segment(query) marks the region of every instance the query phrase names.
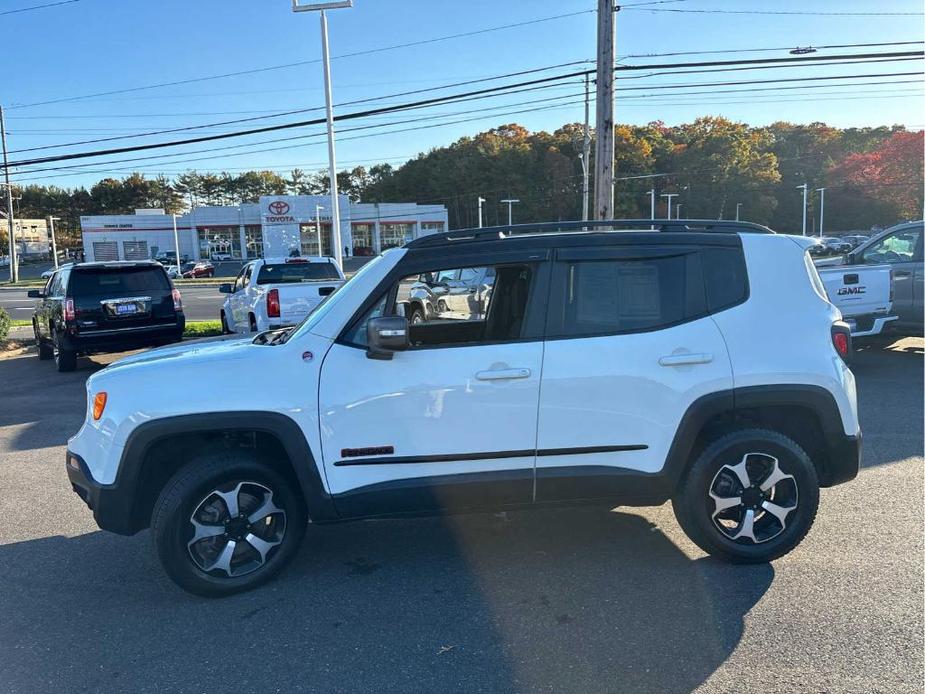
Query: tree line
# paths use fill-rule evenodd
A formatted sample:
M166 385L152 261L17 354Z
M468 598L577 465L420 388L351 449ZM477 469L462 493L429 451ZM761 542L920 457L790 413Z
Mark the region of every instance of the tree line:
M664 193L678 193L681 218L734 219L738 204L742 219L766 224L779 231L799 233L802 222L802 183L812 190L825 187L825 228L830 231L867 229L921 216L923 204L923 132L910 132L901 126L839 129L822 123L794 124L783 122L756 128L720 117L703 117L689 123L670 127L661 122L615 126L616 158L615 217L650 217L650 190L655 190L659 217L666 216ZM451 229L477 225L477 197L485 197L484 224L506 223L506 208L499 200L516 197L515 222L580 219L582 180L582 124L570 123L552 132L531 132L517 124L504 125L422 153L398 168L386 163L339 172L338 188L352 199L368 202L412 202L446 205ZM133 209L154 207L177 213L201 205L232 205L257 201L261 195L328 193L327 172L293 169L287 177L271 171L249 171L237 174L189 171L172 178L134 173L121 179L104 178L88 189L32 184L16 189L18 217L60 216L57 228L77 242L80 215L130 213ZM810 195L810 232L818 219L819 194Z

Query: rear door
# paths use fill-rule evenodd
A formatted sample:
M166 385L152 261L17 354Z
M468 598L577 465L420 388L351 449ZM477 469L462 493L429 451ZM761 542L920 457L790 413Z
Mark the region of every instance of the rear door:
M161 324L172 324L178 320L172 297L172 287L163 268L155 264L138 265L80 266L71 271L66 294L74 300L77 329L81 332L122 329Z
M676 246L604 246L587 248L560 249L553 267L538 423L536 501L615 497L625 493L626 472L657 473L662 470L675 432L687 408L700 396L732 387L732 373L724 341L707 308L703 264L699 248ZM718 250L728 254L720 281L729 286L744 283L744 262L740 248Z

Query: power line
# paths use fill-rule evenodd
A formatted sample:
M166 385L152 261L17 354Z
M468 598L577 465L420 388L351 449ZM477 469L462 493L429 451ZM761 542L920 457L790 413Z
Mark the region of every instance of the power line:
M669 57L691 55L731 54L746 53L788 51L797 47L793 46L782 46L780 47L754 48L726 49L695 51L684 51L661 53L646 53L617 56L618 60L634 58ZM915 41L887 42L825 45L812 46L815 50L853 48L916 45L922 45L925 41L917 40Z
M81 0L60 0L62 1L49 3L22 8L12 10L8 10L0 12L0 16L21 13L36 10L48 8L75 3Z
M714 9L688 9L666 8L653 8L621 6L625 9L653 12L672 13L717 14L750 15L777 15L800 16L850 16L854 17L887 16L923 16L924 12L853 12L831 11L796 11L774 10L736 10Z
M626 71L667 69L675 71L644 76L659 76L667 74L693 74L684 70L688 68L739 66L753 66L746 68L740 67L731 69L756 69L760 66L798 66L816 63L825 65L863 63L870 59L883 59L896 60L921 58L925 53L921 51L896 51L879 53L847 54L832 56L802 56L787 58L765 58L724 61L704 61L685 63L670 63L624 66L616 66L615 71ZM244 123L321 110L320 106L282 112L271 115L258 116L206 124L151 131L129 135L115 136L11 150L11 154L129 139L181 132L186 132L227 125ZM365 103L410 94L442 90L467 83L455 84L348 102L336 106ZM554 76L519 84L529 84L554 81L592 73L593 69L582 72L574 72L567 75ZM481 82L552 69L559 66L551 66L477 80ZM454 98L447 96L418 102L413 107L418 108L420 104L437 103ZM482 93L494 92L519 85L515 84L486 89ZM205 139L195 138L178 142L184 144L205 141ZM240 134L267 132L265 128L245 131ZM208 137L236 136L230 133ZM297 125L282 125L273 127L300 127ZM830 61L845 61L843 64ZM304 121L304 125L315 124Z

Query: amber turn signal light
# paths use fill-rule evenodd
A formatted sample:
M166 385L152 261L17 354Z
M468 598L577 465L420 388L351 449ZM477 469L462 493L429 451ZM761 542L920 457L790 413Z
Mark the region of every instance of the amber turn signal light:
M99 420L103 413L107 400L107 392L98 392L94 398L92 414L94 420Z

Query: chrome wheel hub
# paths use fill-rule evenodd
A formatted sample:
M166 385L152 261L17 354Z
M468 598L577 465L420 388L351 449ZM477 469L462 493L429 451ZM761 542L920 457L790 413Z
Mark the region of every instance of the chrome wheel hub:
M716 528L729 539L745 544L759 544L775 538L786 529L789 515L797 508L798 490L795 478L782 470L776 457L762 453L746 453L736 465L723 465L714 477L709 490L709 496L713 503L711 518Z
M282 542L286 531L286 512L275 505L272 491L262 484L247 481L239 483L230 489L214 489L199 502L190 517L192 536L187 545L190 556L196 565L205 572L218 572L230 577L242 576L263 566Z

